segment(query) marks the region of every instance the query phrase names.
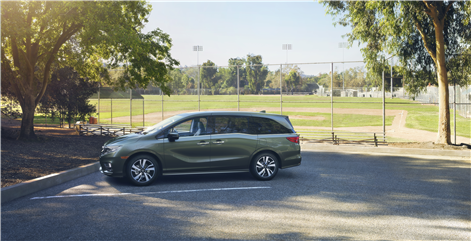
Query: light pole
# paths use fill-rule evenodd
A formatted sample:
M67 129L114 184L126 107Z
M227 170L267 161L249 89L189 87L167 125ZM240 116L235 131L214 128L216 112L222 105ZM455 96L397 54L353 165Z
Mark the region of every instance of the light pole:
M339 44L339 48L342 48L343 50L343 63L344 61L344 49L347 48L347 44L349 43L345 42L340 42ZM344 62L343 65L343 89L344 91L344 86L345 78L344 73L345 75L344 70Z
M200 74L199 57L199 52L202 51L203 51L203 46L193 46L193 51L196 51L197 53L197 58L198 74L198 86L197 90L198 94L198 111L200 111Z
M282 50L286 50L286 63L288 63L288 50L291 50L292 49L292 45L290 44L283 44L282 46Z

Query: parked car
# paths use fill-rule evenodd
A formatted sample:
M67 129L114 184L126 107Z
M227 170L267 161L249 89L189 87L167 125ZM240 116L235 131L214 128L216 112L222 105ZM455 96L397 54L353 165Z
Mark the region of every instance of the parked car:
M109 140L103 147L100 156L101 172L107 176L118 177L127 177L131 183L142 186L150 184L161 175L201 174L243 172L250 172L258 180L272 180L279 170L300 165L301 159L299 139L288 117L283 115L249 112L195 112L176 115L153 126L140 133L126 135Z

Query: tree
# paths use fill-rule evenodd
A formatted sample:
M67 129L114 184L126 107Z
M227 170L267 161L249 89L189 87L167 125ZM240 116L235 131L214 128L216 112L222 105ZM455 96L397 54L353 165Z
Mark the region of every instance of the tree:
M386 55L393 55L398 58L401 68L400 72L409 83L409 90L424 88L426 84L434 80L436 75L439 91L439 117L437 143L450 144L450 122L448 81L447 70L452 68L453 63L452 59L458 54L469 49L470 34L471 2L467 1L410 1L381 1L335 2L323 2L327 9L327 13L340 18L338 23L344 26L352 25L352 32L347 34L350 45L355 41L366 44L362 51L369 72L378 74L383 70L387 69Z
M182 83L183 83L185 88L189 89L193 88L197 88L195 86L195 82L193 78L190 77L186 74L184 74L182 78Z
M300 83L300 77L295 69L292 69L289 73L285 78L285 79L287 86L287 91L294 91L295 88L296 90L297 85L301 84Z
M71 122L76 119L85 120L85 117L96 112L95 106L89 104L89 98L98 91L98 83L85 80L84 78L80 78L79 74L75 70L70 67L64 67L54 72L51 77L51 81L39 105L44 112L53 114L53 116L59 115L66 118L70 128Z
M239 87L243 86L247 79L246 76L246 70L244 66L244 65L246 61L244 58L230 58L228 61L230 72L230 76L231 76L228 83L226 84L228 87L233 86L233 87L237 87L237 66L239 66Z
M179 69L174 69L169 73L171 80L168 85L169 88L175 93L179 93L185 86L183 80L183 75L181 70Z
M262 56L260 55L249 55L251 54L247 55L246 64L246 74L250 89L256 93L259 93L264 86L265 84L264 82L267 76L268 72L267 66L263 66L262 61Z
M52 71L63 66L70 66L75 68L81 76L87 77L89 80L111 82L106 68L113 68L122 67L125 63L125 70L122 77L118 79L117 83L120 88L147 87L151 82L159 86L169 95L170 91L164 84L169 81L168 71L180 63L170 56L169 51L172 46L170 36L157 29L146 34L141 33L151 9L150 5L142 1L61 1L12 1L2 2L1 13L1 45L2 85L4 81L8 82L9 90L13 92L22 109L22 121L19 139L28 139L35 138L33 120L36 107L43 96L49 83Z
M208 62L203 63L201 70L201 82L203 83L203 87L209 89L210 89L215 86L216 82L216 78L217 68L215 67L215 63L214 63L210 60L206 61Z

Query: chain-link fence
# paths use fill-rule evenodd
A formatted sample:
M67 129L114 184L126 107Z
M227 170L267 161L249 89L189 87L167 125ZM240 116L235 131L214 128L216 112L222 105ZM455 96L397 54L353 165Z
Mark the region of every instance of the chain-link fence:
M456 106L457 113L461 116L465 118L471 118L471 86L449 86L449 98L450 108L455 108L455 102ZM414 97L416 101L423 103L432 104L438 104L439 100L439 91L437 87L433 86L428 86L425 90L421 92Z
M371 133L379 133L383 139L386 133L398 133L397 128L404 123L401 110L413 111L410 107L418 104L409 100L413 98L421 103L438 104L438 90L429 86L425 92L415 96L409 96L402 86L403 81L395 82L391 92L389 76L384 81L367 79L363 61L354 62L325 62L313 63L237 66L210 66L188 67L173 70L169 75L174 79L168 84L172 91L168 97L157 87L149 86L148 88L122 91L115 91L107 87L101 87L99 92L90 99L90 103L96 105L99 124L128 125L135 127L150 126L179 113L198 111L245 111L258 112L264 110L268 113L274 113L288 115L296 129L302 132L332 132L337 131ZM457 87L456 96L456 108L462 117L469 118L470 104L470 91L469 87ZM438 108L429 110L431 116L438 116ZM391 141L405 141L413 139L394 137ZM454 89L450 87L450 102L453 103ZM308 75L304 73L322 73L317 75Z

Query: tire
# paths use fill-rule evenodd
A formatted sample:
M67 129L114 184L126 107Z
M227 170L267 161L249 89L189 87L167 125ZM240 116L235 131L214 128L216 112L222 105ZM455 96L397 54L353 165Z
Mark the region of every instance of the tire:
M126 175L129 181L133 184L137 186L144 186L152 184L156 180L160 173L160 168L158 162L152 157L145 155L140 155L132 158L127 164L126 171Z
M274 178L278 171L279 167L279 163L278 158L274 155L270 153L266 152L259 154L255 156L251 163L250 167L250 171L251 173L256 179L264 181L270 180Z

